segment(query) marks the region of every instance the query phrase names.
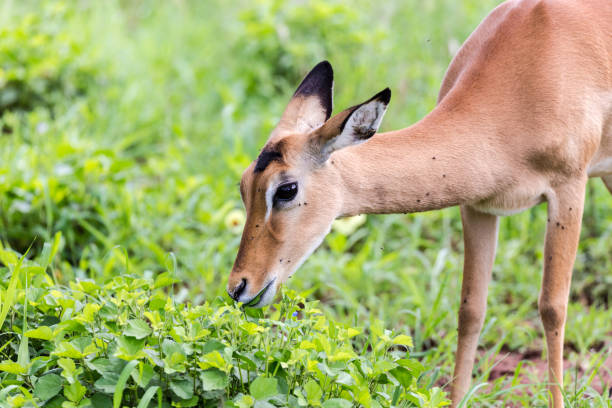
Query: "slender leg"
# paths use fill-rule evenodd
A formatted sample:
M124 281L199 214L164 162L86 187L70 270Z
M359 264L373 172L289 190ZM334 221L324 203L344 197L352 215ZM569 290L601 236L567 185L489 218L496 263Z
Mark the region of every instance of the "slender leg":
M456 355L456 362L451 392L452 408L457 407L468 390L470 386L475 355L479 337L486 313L487 297L487 290L495 255L497 241L498 221L497 216L482 213L464 205L461 210L464 233L464 265L460 307L458 321L458 343Z
M564 331L572 271L575 259L580 233L586 183L586 179L573 184L567 184L557 189L553 195L548 198L548 212L549 220L546 233L544 268L541 291L539 301L539 311L545 332L547 348L549 383L549 389L552 397L550 406L557 408L564 407L562 392L563 382L563 353Z

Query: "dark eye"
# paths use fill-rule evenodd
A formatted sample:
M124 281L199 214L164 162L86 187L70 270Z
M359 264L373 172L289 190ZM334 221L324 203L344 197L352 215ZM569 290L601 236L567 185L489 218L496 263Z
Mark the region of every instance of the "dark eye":
M279 202L286 202L290 201L294 199L297 193L298 189L297 182L284 184L278 187L273 198L273 202L275 205Z

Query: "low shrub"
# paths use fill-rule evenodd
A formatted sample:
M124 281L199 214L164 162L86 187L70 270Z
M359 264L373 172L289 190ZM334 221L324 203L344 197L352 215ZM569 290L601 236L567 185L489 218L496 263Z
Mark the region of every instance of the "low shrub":
M446 401L440 389L420 384L419 377L425 369L408 354L413 341L406 335L393 333L374 322L366 334L361 328L342 325L326 317L317 307L317 302L308 302L295 292L285 291L279 304L264 311L240 308L219 298L201 305L177 304L172 295L176 281L168 271L147 279L127 273L102 284L87 280L70 282L68 287L54 284L54 268L49 267L60 243L59 234L53 244L45 244L40 255L31 261L9 249L0 248L0 260L5 265L0 271L0 387L0 407L48 406L53 407L145 407L149 406L260 407L399 407L444 406Z
M68 98L83 94L93 80L95 71L85 52L85 45L68 34L64 29L70 12L65 4L56 3L43 5L38 13L21 15L16 19L7 21L0 30L0 117L8 110L30 110L38 106L52 109L57 100ZM3 131L10 132L10 128L4 127Z

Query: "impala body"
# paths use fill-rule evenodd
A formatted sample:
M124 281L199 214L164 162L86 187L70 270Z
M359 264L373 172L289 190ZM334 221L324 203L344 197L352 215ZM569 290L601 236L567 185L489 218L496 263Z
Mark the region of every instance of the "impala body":
M329 62L320 63L304 78L256 161L243 174L240 191L248 214L237 258L228 282L228 292L234 299L257 307L271 302L278 287L322 241L335 217L366 213L418 212L460 205L464 230L465 256L458 326L458 343L451 395L453 406L457 406L469 388L478 339L485 315L487 288L495 255L499 216L512 214L546 201L548 214L543 275L539 309L546 335L551 406L563 407L562 386L563 339L571 275L580 233L586 184L589 177L600 177L612 193L612 0L517 0L501 4L475 30L453 60L442 83L437 107L418 123L400 130L375 135L390 98L388 88L371 99L331 117L333 76Z

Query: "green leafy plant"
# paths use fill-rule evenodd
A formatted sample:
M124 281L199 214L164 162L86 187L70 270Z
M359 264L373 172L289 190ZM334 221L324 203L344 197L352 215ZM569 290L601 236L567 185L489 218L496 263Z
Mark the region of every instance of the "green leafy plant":
M426 387L418 380L425 369L410 356L411 337L385 330L380 322L371 325L369 332L341 324L325 316L315 302L308 302L294 291L285 291L279 304L265 312L241 308L218 300L200 305L178 304L168 294L176 280L167 271L151 279L128 275L118 276L103 285L87 280L71 282L69 287L56 286L47 271L48 261L53 258L53 245L36 260L25 261L9 249L0 249L0 258L6 267L0 271L3 277L0 292L3 299L16 299L1 329L0 372L0 407L42 404L46 406L78 407L119 406L142 407L157 404L187 407L191 406L260 407L320 406L325 407L400 407L445 406L446 400L440 389Z

